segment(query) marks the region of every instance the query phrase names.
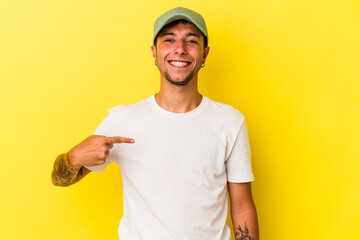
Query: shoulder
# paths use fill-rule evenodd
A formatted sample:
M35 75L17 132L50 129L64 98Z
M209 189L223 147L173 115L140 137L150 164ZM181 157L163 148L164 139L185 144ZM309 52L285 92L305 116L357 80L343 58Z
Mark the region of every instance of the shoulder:
M137 103L125 105L118 105L114 107L107 110L109 116L113 116L114 117L124 115L135 114L139 112L143 112L144 110L149 109L149 104L151 96Z
M230 105L214 101L209 98L207 98L208 100L209 111L213 114L227 121L234 122L236 123L243 122L245 118L243 114L239 111Z

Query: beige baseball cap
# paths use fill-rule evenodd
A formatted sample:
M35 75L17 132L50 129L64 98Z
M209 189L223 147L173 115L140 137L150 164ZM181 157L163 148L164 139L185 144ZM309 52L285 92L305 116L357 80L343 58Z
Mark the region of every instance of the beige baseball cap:
M207 28L205 22L205 21L202 16L198 13L189 9L181 7L177 7L166 12L159 17L157 19L154 24L154 28L153 43L155 46L155 40L158 34L161 30L162 28L168 24L177 20L186 20L192 23L204 34L205 38L205 46L207 46L208 42L208 35Z

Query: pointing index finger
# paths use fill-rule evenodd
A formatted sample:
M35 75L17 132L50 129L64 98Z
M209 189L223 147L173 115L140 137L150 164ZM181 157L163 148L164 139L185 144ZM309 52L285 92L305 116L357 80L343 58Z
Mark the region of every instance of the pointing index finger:
M114 137L107 137L106 139L107 141L105 142L110 143L134 143L135 141L133 139L124 137L116 136L112 136Z

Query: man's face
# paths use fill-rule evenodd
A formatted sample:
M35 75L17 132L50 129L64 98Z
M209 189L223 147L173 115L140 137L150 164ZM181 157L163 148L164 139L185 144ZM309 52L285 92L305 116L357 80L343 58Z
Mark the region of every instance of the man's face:
M158 36L156 46L151 46L153 55L162 76L172 84L182 86L187 84L192 80L196 78L201 66L205 61L209 51L209 47L204 48L204 39L202 34L194 24L190 23L185 24L180 23L172 27L163 29Z

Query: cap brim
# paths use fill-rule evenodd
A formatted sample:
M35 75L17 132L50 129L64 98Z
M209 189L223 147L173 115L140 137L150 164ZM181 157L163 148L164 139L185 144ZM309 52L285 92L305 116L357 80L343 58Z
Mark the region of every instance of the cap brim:
M190 17L184 14L177 14L179 15L172 16L167 19L159 27L155 33L154 31L153 39L153 43L155 46L155 40L160 31L168 24L175 21L180 20L186 20L194 24L204 35L207 39L207 33L200 25L196 23L196 21Z

